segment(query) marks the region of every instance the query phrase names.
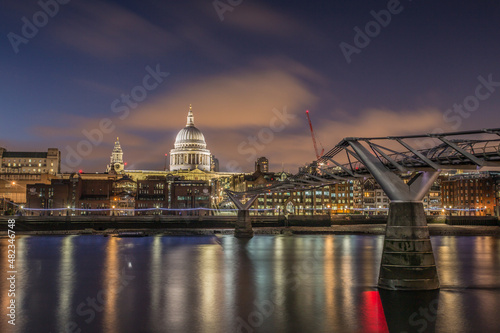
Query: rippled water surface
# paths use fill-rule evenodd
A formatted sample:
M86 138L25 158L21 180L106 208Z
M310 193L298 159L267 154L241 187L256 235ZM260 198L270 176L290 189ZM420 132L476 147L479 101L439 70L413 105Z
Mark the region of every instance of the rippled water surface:
M442 288L439 292L380 292L376 289L383 236L326 235L258 236L246 241L235 239L232 235L218 236L118 238L90 236L18 236L16 240L16 326L8 325L9 289L7 247L7 238L0 239L0 297L2 312L0 332L190 332L389 332L500 332L500 239L493 237L432 237Z

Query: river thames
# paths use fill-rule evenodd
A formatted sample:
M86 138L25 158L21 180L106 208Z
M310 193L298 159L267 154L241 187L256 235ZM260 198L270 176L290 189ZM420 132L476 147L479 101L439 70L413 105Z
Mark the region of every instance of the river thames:
M21 236L16 237L15 326L8 324L9 289L7 248L8 238L0 238L0 271L4 277L0 282L0 303L3 309L0 332L107 332L340 332L500 332L500 319L497 314L500 307L500 237L476 237L436 236L431 238L442 288L433 292L394 292L380 291L376 288L383 241L383 236L340 235L259 235L249 240L238 240L231 235L203 236L158 236L134 238L105 237L96 235L68 236Z

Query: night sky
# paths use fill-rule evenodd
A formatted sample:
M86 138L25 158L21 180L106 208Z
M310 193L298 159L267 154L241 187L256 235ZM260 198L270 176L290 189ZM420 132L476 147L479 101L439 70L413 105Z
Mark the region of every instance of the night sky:
M2 2L0 21L2 33L0 53L0 146L13 151L42 151L55 146L62 151L63 172L82 169L86 172L104 171L117 135L120 139L128 169L163 169L165 155L173 146L176 134L185 125L189 104L193 106L195 124L204 134L209 148L220 160L221 171L252 171L255 157L268 156L273 171L297 171L297 167L316 159L305 113L309 109L317 137L326 151L346 136L379 136L500 127L500 2L491 0L465 1L406 0L402 1L281 1L233 0L215 1L95 1L73 0L55 7L55 0L42 0L52 15L43 14L41 5L34 0ZM35 21L39 26L36 33L29 26ZM75 151L78 157L69 160L69 151ZM85 132L95 140L89 144ZM131 96L127 103L122 96Z

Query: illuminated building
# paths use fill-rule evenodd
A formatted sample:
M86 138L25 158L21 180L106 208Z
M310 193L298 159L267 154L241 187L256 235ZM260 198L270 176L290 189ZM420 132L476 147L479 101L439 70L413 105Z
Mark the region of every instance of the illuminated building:
M219 160L213 155L211 155L211 171L214 172L219 172Z
M120 144L118 136L117 138L110 159L110 164L107 166L106 171L107 173L114 172L119 173L123 173L124 171L123 152Z
M453 215L466 216L484 216L495 215L495 211L498 210L496 200L497 192L496 185L498 178L498 174L489 172L479 172L475 173L465 173L449 176L443 179L441 185L443 206L447 208L451 207Z
M156 215L161 214L159 210L146 211L147 209L160 208L169 208L169 193L170 181L164 176L149 176L149 177L137 181L137 187L136 208L139 209L136 213L138 215Z
M74 173L60 178L54 179L48 184L31 184L27 186L27 199L26 208L37 209L45 209L38 211L39 210L30 211L28 215L74 215L110 215L110 211L99 211L99 209L108 209L112 207L113 189L117 177L103 174L93 174L83 175Z
M192 107L190 106L188 113L186 127L180 130L176 138L174 146L175 148L170 151L170 171L185 170L191 170L198 169L204 171L211 171L211 154L207 147L204 136L200 130L195 127Z
M61 215L67 215L68 211L62 210L66 207L69 207L71 198L70 192L69 180L64 180L54 179L50 184L38 183L27 185L26 204L26 208L35 209L35 211L30 212L29 215L40 215L44 216Z
M26 185L34 182L41 183L50 183L50 180L56 176L60 171L61 156L59 150L55 148L50 148L45 152L12 152L0 147L0 200L3 202L0 205L0 214L2 214L6 205L5 202L14 202L20 204L26 204Z
M0 173L3 174L50 174L54 175L60 172L60 166L61 158L60 151L56 148L49 148L47 152L12 152L8 151L4 148L0 147Z
M130 178L126 174L124 176L118 179L113 182L112 191L112 199L111 201L112 215L127 216L131 216L135 215L135 211L134 213L137 190L137 183Z
M433 184L423 199L424 208L428 215L441 215L443 207L441 189L441 182L442 178L440 176Z
M262 172L269 172L269 162L267 158L265 157L260 157L256 160L255 165L255 170L259 169L257 168L259 167Z
M211 188L210 183L202 181L175 181L170 191L171 199L171 208L175 209L198 208L211 208L211 202L210 198L211 194ZM185 211L177 214L188 215L207 215L207 211Z
M296 215L328 215L332 213L351 213L353 208L353 181L346 181L336 184L327 185L304 191L287 191L261 194L252 206L253 209L258 209L258 212L252 212L252 214L270 215L277 215L285 213ZM285 172L271 173L263 173L258 166L256 173L250 174L244 174L232 176L231 187L234 191L241 192L258 187L266 186L273 183L283 181L290 175Z

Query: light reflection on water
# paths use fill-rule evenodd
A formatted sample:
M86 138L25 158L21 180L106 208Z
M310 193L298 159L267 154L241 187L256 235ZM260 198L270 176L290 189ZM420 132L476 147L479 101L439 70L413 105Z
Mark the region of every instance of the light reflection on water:
M89 332L356 332L419 331L460 332L500 332L496 314L500 304L500 239L493 237L433 237L432 241L442 286L439 292L413 293L379 292L376 287L383 237L346 235L257 236L250 240L239 240L229 235L219 236L119 238L98 236L30 237L18 236L16 243L17 266L16 295L17 314L15 327L8 325L5 316L0 323L0 332ZM7 237L0 240L0 270L7 272ZM0 303L5 310L8 305L8 280L0 279Z

